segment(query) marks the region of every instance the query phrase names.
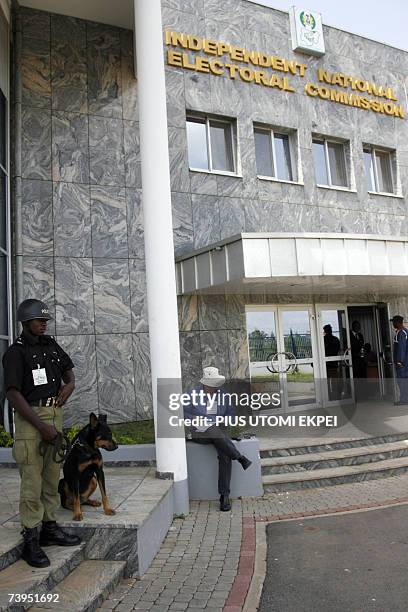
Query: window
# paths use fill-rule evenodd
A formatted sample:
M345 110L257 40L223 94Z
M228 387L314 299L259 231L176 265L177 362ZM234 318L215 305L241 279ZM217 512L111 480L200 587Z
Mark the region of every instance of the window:
M282 133L277 133L270 129L260 128L254 128L257 170L258 176L271 177L282 180L293 181L292 167L290 150L289 135Z
M363 150L366 180L367 190L371 192L388 193L394 193L392 173L391 153L386 151L381 150L370 147L365 147Z
M315 168L315 174L317 185L333 186L348 187L345 157L344 144L332 141L316 139L314 138L312 143Z
M230 121L221 119L192 117L187 119L187 134L189 165L190 169L199 170L203 170L211 172L225 172L236 173L234 142L233 125Z

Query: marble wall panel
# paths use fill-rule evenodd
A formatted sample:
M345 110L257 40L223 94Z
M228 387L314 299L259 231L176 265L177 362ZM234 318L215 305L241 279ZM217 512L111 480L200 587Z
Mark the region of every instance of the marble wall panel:
M148 317L147 304L146 281L146 274L145 270L140 268L140 264L139 260L130 259L129 262L130 286L131 310L132 332L148 332Z
M221 197L219 200L220 228L220 235L221 239L227 238L245 231L245 214L244 210L245 200L241 198Z
M23 107L21 115L22 126L21 147L21 157L22 177L27 178L51 180L51 113L47 110L27 107Z
M212 366L217 367L222 374L228 379L230 376L227 330L216 330L214 331L200 331L200 339L202 359L202 367Z
M211 96L209 95L211 79L211 75L200 73L193 73L189 71L184 71L184 81L185 103L185 107L187 111L191 111L212 112Z
M125 188L98 186L91 186L91 212L92 234L92 251L93 257L115 257L119 258L128 257L127 213L126 206Z
M144 264L144 241L143 218L143 213L141 197L141 190L131 189L126 188L127 215L128 235L128 241L129 257L139 260L139 266Z
M152 399L150 359L149 336L147 333L136 333L132 334L133 342L133 357L134 371L136 408L137 418L142 419L152 418L153 414Z
M166 87L167 115L168 125L172 127L185 128L186 114L186 110L184 96L184 77L183 72L169 69L165 71Z
M245 379L249 378L249 361L248 344L246 330L229 330L227 333L229 356L230 375L231 379Z
M22 97L22 103L31 107L50 108L51 104L50 65L50 41L43 38L37 38L25 40L23 37L23 42L21 60L21 75Z
M23 253L27 255L53 255L53 234L52 211L52 183L49 181L33 180L22 179L22 229Z
M125 186L124 152L123 145L123 122L118 119L107 118L96 116L89 116L89 123L90 168L90 180L92 184L109 185L116 185Z
M122 118L121 88L121 52L120 29L87 21L88 83L88 100L90 113L110 117Z
M194 244L192 213L191 195L186 193L180 193L174 192L172 196L173 236L175 253L177 255L193 250Z
M213 195L217 195L217 183L216 176L212 174L207 173L190 171L190 178L191 192L192 194Z
M226 330L226 310L225 295L198 295L199 326L200 330Z
M86 30L86 22L79 19L53 14L51 20L51 71L52 93L52 106L56 110L86 113L88 109L87 90L88 85L87 80Z
M192 331L197 331L199 328L198 301L198 295L183 295L178 297L179 330L183 332Z
M245 296L238 294L226 294L225 298L226 306L226 323L227 329L246 330L245 302Z
M125 175L126 187L141 188L141 162L140 151L139 124L135 121L124 121L124 151Z
M182 383L183 391L186 391L197 386L202 376L202 359L200 339L199 333L195 332L180 332L180 351L182 374Z
M60 182L53 185L53 202L54 248L56 256L75 257L90 257L92 253L91 242L90 190L88 185L82 185L74 183L68 183Z
M130 297L128 260L112 259L94 259L93 266L94 299L95 303L95 327L96 333L126 333L131 331Z
M91 412L99 413L97 381L95 336L91 335L70 335L66 336L58 335L56 340L70 356L74 364L75 384L75 388L74 392L68 401L64 408L64 426L69 427L73 425L86 425L89 421L89 416Z
M177 10L188 13L199 14L205 14L204 0L162 0L162 6L165 6L175 10Z
M49 321L47 327L48 333L55 334L55 314L54 301L55 297L54 282L54 258L49 256L33 257L25 256L22 258L23 268L23 299L33 298L43 300L48 306L53 320Z
M278 231L276 228L276 212L275 207L276 203L271 201L252 199L245 199L244 204L245 226L245 232L267 232Z
M59 181L83 183L89 183L89 157L88 134L88 120L86 115L77 113L69 113L54 111L52 118L52 172L54 181Z
M218 198L214 196L206 196L192 194L192 208L194 232L194 248L197 249L220 240L219 203Z
M193 34L200 35L200 32L204 32L205 24L204 15L189 12L185 12L168 7L164 5L162 8L162 24L163 30L172 30L178 32L187 32Z
M133 44L133 32L130 30L123 30L120 32L121 40L121 69L122 91L122 103L123 119L137 121L138 117L137 80L135 76Z
M50 13L44 11L40 11L32 9L31 8L23 6L19 8L19 14L21 17L23 39L32 38L36 39L40 38L43 40L50 41Z
M92 262L91 258L75 257L69 258L55 257L55 293L56 315L56 326L57 334L65 335L80 334L94 334L94 313L92 271Z
M136 414L133 357L132 334L105 334L96 336L96 347L98 382L99 412L109 414L109 421L113 423L127 422L136 420Z
M169 136L169 150L170 168L171 190L179 192L190 192L190 177L188 159L186 129L173 128L169 128L168 132Z

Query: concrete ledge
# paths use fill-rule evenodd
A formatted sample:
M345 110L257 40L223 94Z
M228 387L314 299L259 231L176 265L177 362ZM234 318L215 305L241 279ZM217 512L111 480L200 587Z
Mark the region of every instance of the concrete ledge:
M155 452L155 444L142 444L138 445L120 445L116 451L112 452L102 451L105 466L119 465L122 463L128 465L150 466L154 464L156 459ZM12 454L12 448L0 448L0 464L12 467L15 463Z
M219 498L218 487L218 462L216 450L212 445L203 445L188 441L186 445L187 449L187 458L189 493L191 500L210 500ZM238 441L233 441L238 450L252 461L251 467L245 472L237 461L232 461L231 492L231 497L235 498L240 497L259 496L263 495L259 446L258 438L251 438Z

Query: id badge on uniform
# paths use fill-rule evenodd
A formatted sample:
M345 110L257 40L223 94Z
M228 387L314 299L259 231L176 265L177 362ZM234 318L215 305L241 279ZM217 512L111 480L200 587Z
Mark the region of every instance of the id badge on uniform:
M34 386L37 386L47 384L48 382L45 368L42 368L38 367L37 369L33 369L32 371Z

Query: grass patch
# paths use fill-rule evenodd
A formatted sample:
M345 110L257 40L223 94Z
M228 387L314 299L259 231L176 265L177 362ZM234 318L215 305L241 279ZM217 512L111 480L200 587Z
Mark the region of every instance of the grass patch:
M117 443L122 445L141 444L155 443L154 428L154 423L153 418L149 420L147 420L118 424L111 424L110 426L113 436ZM71 442L75 436L85 425L74 425L65 432Z

